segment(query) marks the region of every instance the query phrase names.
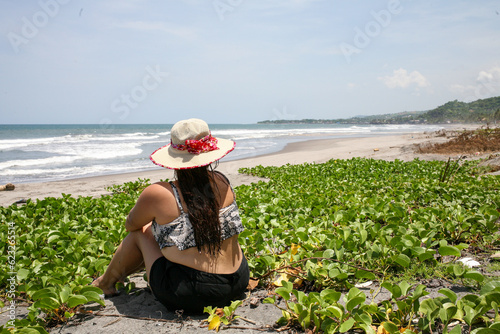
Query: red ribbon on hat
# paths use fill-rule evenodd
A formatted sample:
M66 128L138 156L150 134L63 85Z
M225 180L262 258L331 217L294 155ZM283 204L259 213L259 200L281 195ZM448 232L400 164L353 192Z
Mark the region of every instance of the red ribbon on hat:
M208 152L219 149L217 145L218 140L210 134L198 140L186 140L184 144L175 144L171 143L171 147L182 151L188 150L187 151L192 154L198 154Z

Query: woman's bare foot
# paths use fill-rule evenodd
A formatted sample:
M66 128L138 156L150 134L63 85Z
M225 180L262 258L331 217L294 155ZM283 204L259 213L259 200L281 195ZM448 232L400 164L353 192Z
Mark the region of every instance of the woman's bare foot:
M103 276L100 276L92 282L92 285L99 288L103 291L105 297L111 297L115 296L119 294L115 287L115 284L104 284L103 280Z

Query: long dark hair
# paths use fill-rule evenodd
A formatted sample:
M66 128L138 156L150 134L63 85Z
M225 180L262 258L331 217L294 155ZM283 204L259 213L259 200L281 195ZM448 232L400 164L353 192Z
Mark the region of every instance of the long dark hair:
M176 173L180 190L187 207L188 215L194 231L194 236L198 251L201 252L202 248L212 256L216 256L220 251L222 241L221 238L221 228L219 218L219 213L220 205L218 200L219 196L219 190L214 179L214 172L211 167L200 167L191 169L177 170Z

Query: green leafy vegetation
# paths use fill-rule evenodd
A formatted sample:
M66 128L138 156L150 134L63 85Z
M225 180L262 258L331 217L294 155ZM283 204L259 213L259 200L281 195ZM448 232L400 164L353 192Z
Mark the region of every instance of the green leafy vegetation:
M247 230L241 235L248 254L255 254L250 263L255 275L263 275L283 262L311 257L333 259L341 262L313 260L305 262L304 269L318 288L349 286L349 282L362 274L358 268L344 264L349 262L370 270L373 275L396 277L409 270L414 270L424 264L438 265L434 255L455 256L472 246L484 252L499 239L493 233L498 228L496 221L499 215L498 177L476 177L471 174L476 162L462 161L462 165L447 182L440 181L445 164L437 161L390 162L378 160L356 158L349 160L332 160L324 164L288 165L281 167L259 167L241 170L271 180L248 186L241 186L237 189L240 208ZM294 256L289 252L294 243L301 246Z
M275 277L285 278L268 302L286 301L281 324L298 324L305 329L329 332L341 332L354 328L370 332L373 326L382 326L389 332L415 326L412 321L417 321L419 330L430 331L435 324L446 325L452 318L468 326L488 326L493 321L499 321L496 316L488 318L486 312L496 307L500 296L496 289L478 297L475 293L489 279L482 274L455 261L462 255L473 253L477 256L491 253L491 248L498 246L499 191L500 183L499 177L475 176L476 162L464 161L450 173L449 164L436 161L390 162L358 158L349 160L332 160L323 164L289 165L281 167L257 167L240 171L269 179L270 181L237 188L238 198L245 225L249 227L241 236L253 275L261 279L261 283L273 287ZM469 286L472 295L463 301L456 300L446 314L439 314L440 305L452 303L443 297L421 305L418 299L426 294L424 286L418 284L420 280L439 277ZM375 280L392 293L392 299L380 304L365 303L366 296L353 285L367 280ZM412 288L399 286L407 281L416 287ZM342 291L346 297L343 303L338 302Z
M235 313L236 309L242 304L242 300L232 301L231 305L227 306L223 308L214 308L210 306L204 308L204 313L208 313L210 315L206 321L210 324L208 324L208 329L211 330L219 331L222 324L227 326L231 324L233 320L240 318L240 316L236 316Z
M14 324L18 329L29 328L43 332L43 328L65 321L75 315L81 306L90 302L94 302L104 305L100 297L101 290L89 285L95 277L102 273L111 259L116 247L126 235L124 224L126 216L135 203L138 196L149 180L140 180L111 188L113 195L98 198L84 197L74 198L69 195L64 194L62 198L47 198L36 201L29 200L24 206L0 207L0 234L7 235L7 228L15 229L15 271L9 268L8 243L2 243L0 247L0 274L1 290L5 291L13 275L16 283L17 302L24 301L29 303L27 319L15 319ZM8 296L3 295L1 300L6 301Z
M315 332L331 333L352 330L387 333L440 331L458 333L461 328L482 332L492 332L499 329L500 283L486 273L467 268L457 261L459 257L471 254L479 258L490 254L499 244L498 228L500 213L500 180L497 176L477 175L476 161L462 161L450 173L450 165L440 161L385 161L356 158L348 160L331 160L323 164L287 165L280 167L243 168L239 172L265 177L270 181L239 186L235 189L242 219L246 230L240 234L240 241L249 263L252 277L259 279L261 286L274 292L266 301L282 309L283 318L277 320L282 326L296 326ZM89 302L100 302L98 291L87 284L104 271L116 247L125 235L124 220L149 179L112 188L113 194L99 198L64 196L60 199L50 198L0 209L1 233L7 235L8 226L16 226L16 248L17 298L30 304L28 318L16 321L17 328L30 328L40 331L77 314L80 306ZM459 299L452 290L442 289L439 297L421 300L428 293L423 280L437 277L469 287L470 293ZM233 304L219 314L212 308L206 308L213 326L229 325L236 317L238 304ZM373 301L378 291L369 296L353 285L371 280L390 292L391 298L380 302ZM0 272L2 290L8 286L7 244L3 244Z
M431 110L425 111L407 111L398 113L378 115L351 117L347 119L314 119L292 120L269 120L258 123L279 123L315 124L319 123L324 124L333 124L337 123L346 124L403 124L410 123L423 124L428 123L432 124L453 123L493 123L495 124L500 123L500 97L491 97L493 98L482 99L467 103L456 100L448 102Z

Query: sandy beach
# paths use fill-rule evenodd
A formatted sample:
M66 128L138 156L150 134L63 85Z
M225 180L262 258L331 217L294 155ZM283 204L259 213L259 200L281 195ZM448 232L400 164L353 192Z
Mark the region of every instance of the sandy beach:
M439 141L445 139L441 137L435 137L430 134L419 134L393 135L386 136L317 140L312 140L288 144L281 152L244 159L225 162L223 159L217 169L226 174L234 186L242 184L249 184L257 179L237 173L240 167L251 167L259 165L268 166L278 166L286 164L319 163L332 159L347 159L355 157L362 157L389 160L399 159L409 161L417 157L427 160L434 159L443 159L448 158L438 155L417 155L413 149L414 145L430 141ZM98 196L109 193L106 188L116 184L147 178L154 182L164 179L173 179L173 171L158 167L158 169L139 172L89 177L49 182L17 184L15 190L0 192L0 205L8 206L17 201L30 199L34 200L49 197L59 197L63 194L71 194L75 196Z
M308 163L320 163L333 159L346 159L357 157L391 160L398 159L408 161L418 158L424 160L446 160L449 156L415 154L415 145L431 141L446 141L445 137L437 137L432 134L422 133L418 134L395 135L375 137L319 140L306 141L290 144L280 152L236 161L221 162L218 169L227 175L233 185L248 184L260 180L254 177L238 174L238 168L245 167ZM94 314L76 317L64 325L51 329L50 333L135 333L142 332L165 333L197 333L208 332L207 323L203 321L207 316L180 317L176 314L169 311L157 302L139 272L131 278L139 290L132 294L122 293L118 296L105 300L106 307L102 309L97 305L89 305L86 310L92 310ZM16 184L16 190L0 192L1 205L6 206L23 199L37 199L47 197L60 197L62 193L77 196L99 196L108 193L106 187L147 177L152 182L173 177L173 171L159 168L156 170L143 172L101 176L43 183ZM251 333L274 332L273 324L282 314L275 306L260 303L266 296L265 289L249 292L249 296L238 310L238 314L247 320L239 320L233 324L232 328L224 330L225 333ZM5 323L4 319L0 315L0 323ZM381 293L380 298L388 297Z

